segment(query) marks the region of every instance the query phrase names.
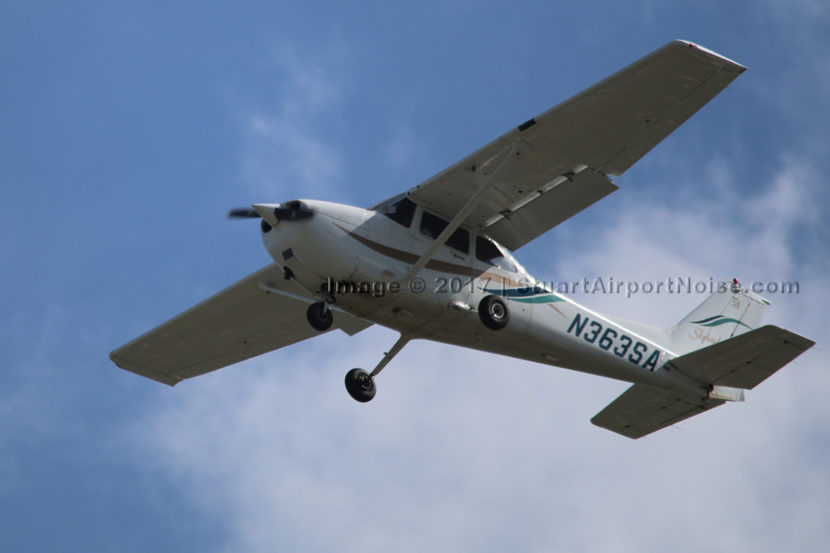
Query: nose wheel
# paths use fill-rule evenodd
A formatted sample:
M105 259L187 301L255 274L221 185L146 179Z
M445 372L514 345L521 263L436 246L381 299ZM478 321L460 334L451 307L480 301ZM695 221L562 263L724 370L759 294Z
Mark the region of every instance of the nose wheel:
M357 401L361 403L365 403L373 399L376 393L376 388L374 378L363 369L355 368L347 373L345 379L346 388L350 396Z
M389 351L384 354L384 356L371 373L367 373L364 369L355 368L346 373L345 384L347 391L352 398L361 403L366 403L375 397L376 391L376 387L374 379L381 371L403 348L411 338L403 335L401 335L399 339Z

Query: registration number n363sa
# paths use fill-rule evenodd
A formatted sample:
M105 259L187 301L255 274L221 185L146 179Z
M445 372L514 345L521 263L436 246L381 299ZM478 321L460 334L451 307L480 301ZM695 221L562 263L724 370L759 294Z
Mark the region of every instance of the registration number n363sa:
M586 342L639 366L651 371L655 371L660 355L660 350L650 347L646 344L610 327L605 327L599 322L577 313L567 330L568 333L581 338Z

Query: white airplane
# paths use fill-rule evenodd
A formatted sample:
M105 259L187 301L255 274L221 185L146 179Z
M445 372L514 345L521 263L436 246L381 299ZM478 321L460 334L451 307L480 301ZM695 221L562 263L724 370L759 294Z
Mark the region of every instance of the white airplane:
M768 301L734 282L722 287L673 327L664 329L625 321L589 310L532 278L508 251L517 249L619 188L609 177L620 175L736 78L746 68L707 49L685 41L674 41L537 117L528 120L427 181L369 209L313 200L297 200L230 211L229 217L260 217L263 243L275 262L112 352L109 357L121 368L170 385L338 328L352 336L375 323L396 330L401 336L371 372L353 368L346 376L346 389L355 400L366 403L376 395L375 377L412 339L427 339L627 381L633 385L592 419L594 424L635 439L729 401L743 401L743 390L753 388L815 343L790 331L761 323Z

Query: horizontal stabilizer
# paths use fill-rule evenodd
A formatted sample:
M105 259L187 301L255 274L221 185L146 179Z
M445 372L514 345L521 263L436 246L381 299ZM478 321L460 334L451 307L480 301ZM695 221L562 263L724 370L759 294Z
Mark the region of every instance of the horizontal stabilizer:
M814 342L797 334L772 325L768 325L676 358L667 363L667 368L681 372L699 381L704 385L711 385L709 396L693 396L640 384L633 385L592 419L593 424L634 439L639 438L720 405L728 401L743 401L742 389L752 389L812 346Z
M694 378L707 383L746 389L752 389L816 343L792 332L773 325L767 325L762 327L673 359L669 365Z
M593 418L591 422L596 425L631 438L636 439L723 404L724 400L705 397L695 397L636 383L626 391Z

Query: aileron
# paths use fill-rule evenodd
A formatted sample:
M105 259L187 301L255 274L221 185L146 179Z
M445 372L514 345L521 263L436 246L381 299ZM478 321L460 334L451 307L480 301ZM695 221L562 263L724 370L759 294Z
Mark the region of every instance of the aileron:
M714 97L746 68L687 42L675 41L540 115L525 122L429 180L407 191L412 200L448 219L452 219L513 144L522 144L521 161L510 167L467 218L465 224L476 231L485 231L501 215L498 228L492 229L492 236L514 250L589 206L614 190L616 186L604 186L577 194L558 188L544 189L547 184L572 174L577 167L587 167L596 175L620 175ZM524 228L508 231L504 228L510 224ZM544 208L557 205L555 211Z

